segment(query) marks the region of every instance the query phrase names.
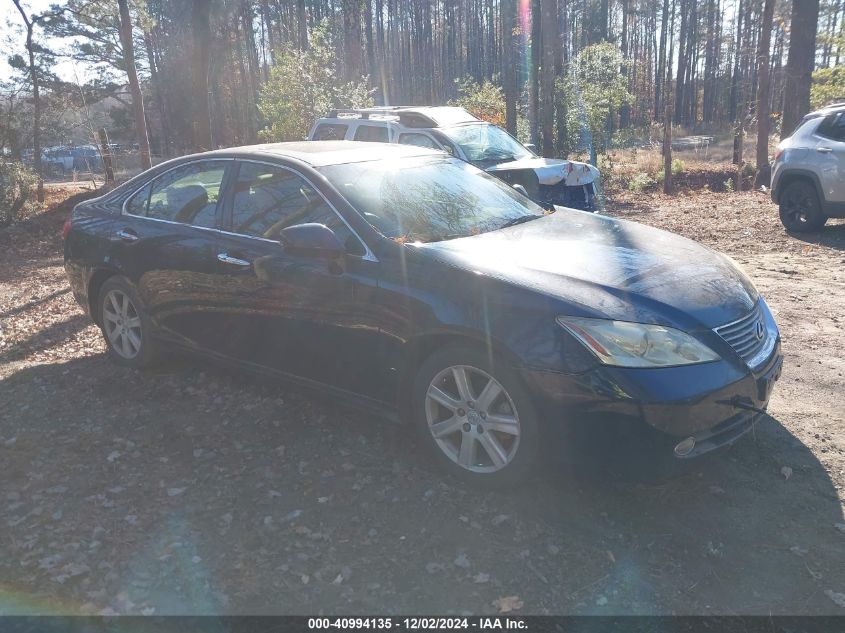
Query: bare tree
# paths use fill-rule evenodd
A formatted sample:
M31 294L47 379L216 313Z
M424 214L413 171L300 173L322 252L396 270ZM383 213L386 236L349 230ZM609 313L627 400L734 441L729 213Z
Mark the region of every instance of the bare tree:
M542 135L542 154L548 157L554 155L554 91L555 79L554 72L556 52L560 46L557 20L558 12L558 5L557 0L541 0L541 13L539 17L541 22L541 62L540 75L541 111L538 116Z
M819 0L793 0L790 30L790 40L784 85L781 138L789 137L803 116L809 111L810 101L810 90L815 59L819 6Z
M43 170L41 156L41 106L38 70L35 58L35 45L33 39L33 33L35 25L44 18L44 14L28 17L19 0L12 0L21 15L26 31L26 48L28 56L28 66L33 94L33 153L34 167L38 176L37 193L38 202L44 202Z
M209 46L211 37L210 24L211 0L193 0L191 13L192 25L192 102L193 114L192 119L194 143L196 151L201 151L211 149L211 129L209 111L208 83L209 65Z
M769 71L770 48L775 0L765 0L757 58L758 66L757 107L757 117L758 121L757 134L756 159L757 169L754 186L768 185L770 180L770 169L768 148L770 127L769 122L770 117L769 94L770 90Z
M672 194L674 190L673 184L672 163L672 113L674 109L672 89L670 81L666 81L664 93L664 136L663 140L664 178L663 189L665 194Z
M132 100L135 123L135 131L140 150L142 167L146 169L151 168L151 162L149 140L145 118L143 98L136 70L133 39L132 33L133 29L127 0L118 0L120 19L120 33L126 69Z
M517 23L517 9L515 0L501 0L502 40L502 74L505 99L506 121L506 127L509 133L516 136L517 130L517 100L518 96L517 75L517 61L514 52L514 33Z

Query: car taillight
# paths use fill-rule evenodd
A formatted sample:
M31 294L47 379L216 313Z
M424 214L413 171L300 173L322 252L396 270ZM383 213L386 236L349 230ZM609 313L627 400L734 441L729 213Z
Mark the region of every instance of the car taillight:
M774 155L774 159L775 161L779 160L782 155L784 150L780 148L778 148L775 153Z
M70 217L68 217L65 222L62 229L62 240L68 239L67 238L72 226L72 221Z

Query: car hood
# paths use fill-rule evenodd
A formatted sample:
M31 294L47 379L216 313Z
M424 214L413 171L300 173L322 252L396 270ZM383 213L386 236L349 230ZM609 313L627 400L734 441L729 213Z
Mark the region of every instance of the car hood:
M537 157L530 157L496 164L484 170L491 173L530 169L534 171L538 177L540 185L553 185L563 181L568 186L584 185L597 181L600 173L598 169L585 163L560 159L552 159Z
M417 246L423 251L454 266L536 291L566 302L561 314L589 316L636 322L663 324L688 330L716 327L740 318L751 310L759 295L748 278L729 258L693 241L671 233L636 223L559 207L556 213L516 226L471 237Z

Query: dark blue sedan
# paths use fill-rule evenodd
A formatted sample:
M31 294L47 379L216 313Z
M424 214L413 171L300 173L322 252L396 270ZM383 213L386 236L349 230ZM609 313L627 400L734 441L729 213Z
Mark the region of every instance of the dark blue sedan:
M237 148L184 157L157 166L99 198L77 205L65 227L65 262L74 295L102 330L113 361L137 369L154 363L164 350L176 346L258 370L349 400L413 426L436 459L457 476L498 485L521 479L536 466L542 445L565 440L568 430L599 428L608 418L656 437L655 448L673 460L689 459L738 440L763 413L782 364L778 329L767 306L748 279L729 258L677 235L633 223L562 208L550 214L498 179L445 154L409 146L345 142L307 142Z

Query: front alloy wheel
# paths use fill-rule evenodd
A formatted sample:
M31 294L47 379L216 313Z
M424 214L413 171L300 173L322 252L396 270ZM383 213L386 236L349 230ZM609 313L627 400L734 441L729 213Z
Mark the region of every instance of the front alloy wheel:
M429 430L436 444L450 460L467 470L476 473L490 473L501 469L511 463L518 450L520 438L520 426L519 417L513 402L504 387L494 378L482 370L468 365L447 367L438 373L430 383L426 396L425 412Z
M412 400L417 431L432 458L453 475L469 483L493 487L510 486L523 480L534 471L539 460L539 433L533 404L517 373L503 360L472 347L449 346L432 353L419 368L414 383Z

